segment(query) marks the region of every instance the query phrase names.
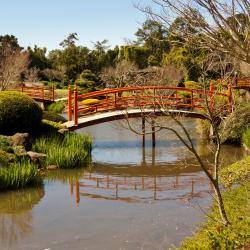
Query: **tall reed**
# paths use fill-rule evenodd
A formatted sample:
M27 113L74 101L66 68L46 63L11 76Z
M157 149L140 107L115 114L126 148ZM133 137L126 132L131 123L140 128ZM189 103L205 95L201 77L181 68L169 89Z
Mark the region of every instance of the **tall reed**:
M24 187L30 185L37 184L41 182L41 180L38 174L38 169L36 165L32 163L27 160L21 160L23 161L13 163L7 167L0 167L0 190L13 189L23 188Z
M62 169L80 167L89 163L90 161L90 156L91 152L92 144L90 137L81 135L74 133L68 133L62 137L62 136L58 135L54 135L49 138L45 138L45 137L37 139L33 147L34 151L41 152L47 154L47 156L44 162L45 166L51 165L55 165Z

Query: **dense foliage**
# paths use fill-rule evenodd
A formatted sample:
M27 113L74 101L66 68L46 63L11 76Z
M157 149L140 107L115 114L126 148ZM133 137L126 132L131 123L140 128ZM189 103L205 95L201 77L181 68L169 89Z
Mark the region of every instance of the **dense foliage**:
M39 126L41 122L42 116L42 111L38 104L34 100L27 96L21 93L15 92L3 91L5 92L0 92L0 128L1 134L12 135L17 132L28 132L34 134Z
M241 144L242 142L242 136L245 131L249 126L250 122L250 104L246 103L241 105L235 110L235 111L226 118L225 122L221 124L222 137L222 141L225 143L236 143Z

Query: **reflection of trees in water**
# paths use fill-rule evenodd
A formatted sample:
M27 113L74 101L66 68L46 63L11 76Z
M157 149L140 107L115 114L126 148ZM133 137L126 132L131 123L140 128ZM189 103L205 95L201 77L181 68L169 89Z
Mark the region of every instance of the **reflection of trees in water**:
M12 191L5 193L0 194L0 239L1 245L5 244L9 246L14 243L18 242L19 239L24 237L32 232L32 208L37 204L38 204L44 195L44 191L43 187L38 187L40 188L35 188L25 189L18 191Z

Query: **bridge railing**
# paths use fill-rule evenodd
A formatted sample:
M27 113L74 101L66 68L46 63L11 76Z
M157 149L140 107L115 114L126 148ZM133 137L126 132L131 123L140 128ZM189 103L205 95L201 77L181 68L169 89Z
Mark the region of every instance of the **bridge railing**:
M46 87L44 86L40 87L36 86L25 86L21 85L23 86L19 86L11 90L21 92L27 95L36 100L43 101L50 101L54 102L55 100L55 90L54 86L50 87Z
M232 95L231 86L230 84L227 93L219 93L214 90L213 84L211 84L209 90L195 89L191 89L180 87L158 86L150 86L128 87L112 89L108 89L82 94L78 94L78 90L76 86L73 92L69 85L68 98L68 119L70 122L73 118L76 127L78 124L78 117L87 116L99 112L106 112L114 110L139 109L145 109L149 108L155 110L161 108L165 109L190 110L202 110L206 109L206 104L208 103L211 110L220 109L220 112L225 112L225 105L227 112L232 112ZM85 101L92 98L92 104L85 105ZM224 105L220 104L224 101ZM222 106L218 107L218 103ZM218 98L221 99L219 103Z

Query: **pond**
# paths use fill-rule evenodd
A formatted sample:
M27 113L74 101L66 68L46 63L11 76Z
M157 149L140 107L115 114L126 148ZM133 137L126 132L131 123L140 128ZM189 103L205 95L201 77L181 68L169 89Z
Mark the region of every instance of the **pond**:
M25 250L34 249L49 249L53 250L72 249L166 249L172 246L178 246L183 239L191 234L204 219L205 215L203 210L207 210L211 204L211 185L201 170L196 164L194 158L172 134L163 131L156 135L156 148L152 147L150 135L146 136L146 146L144 151L141 146L141 137L136 135L126 128L126 124L120 121L116 121L94 126L77 131L81 133L89 133L93 138L94 145L92 153L93 162L88 169L66 170L51 171L45 179L43 187L26 189L19 191L0 193L0 249L21 249ZM191 132L192 138L204 160L211 163L211 146L199 139L195 129L195 120L185 118L184 123ZM243 148L230 146L224 146L222 152L223 165L231 163L242 158L244 154ZM139 127L140 120L134 119L134 124Z

